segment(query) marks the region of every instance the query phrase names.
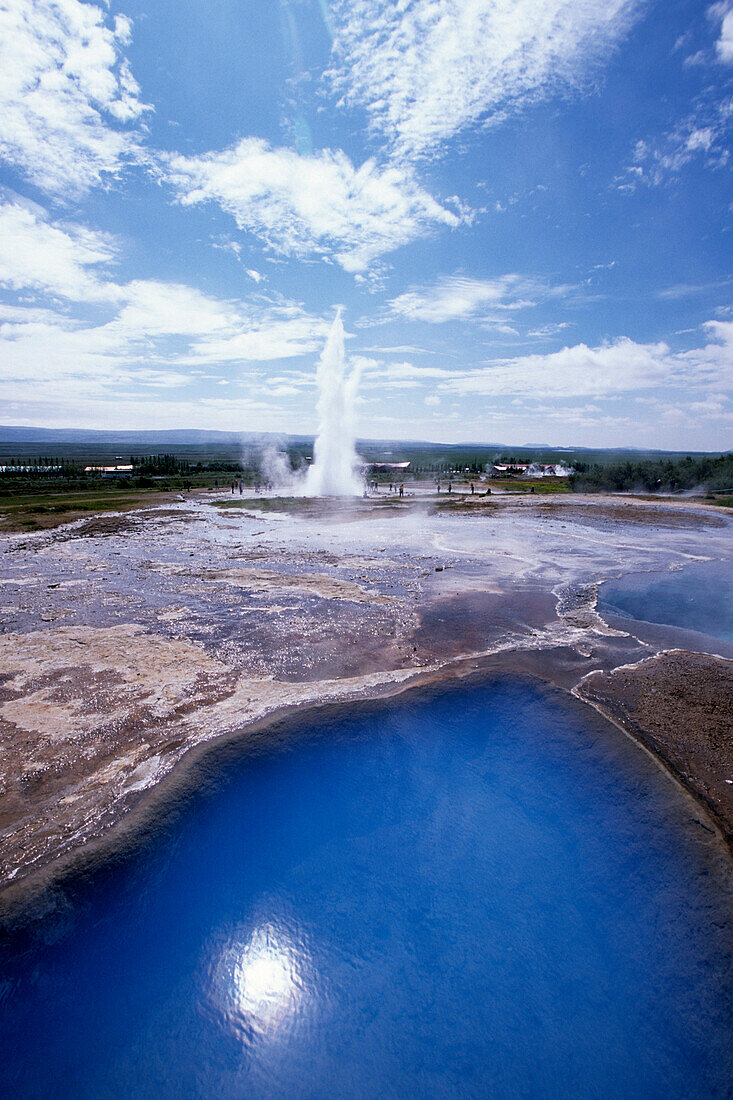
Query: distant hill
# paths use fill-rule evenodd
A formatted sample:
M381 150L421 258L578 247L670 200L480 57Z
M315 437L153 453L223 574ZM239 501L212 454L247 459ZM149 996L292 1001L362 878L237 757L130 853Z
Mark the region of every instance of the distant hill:
M237 445L243 442L257 442L288 438L304 439L308 437L288 437L275 433L246 433L188 429L150 430L132 431L128 430L54 429L48 428L20 426L0 426L0 443L59 443L145 445L159 444L164 445L205 445L210 444Z
M0 425L0 460L36 461L42 456L68 459L76 462L125 460L134 455L171 454L190 462L241 461L248 449L273 444L288 450L294 460L307 460L312 454L313 436L189 429L145 430L101 430L66 428L58 429L32 426ZM550 463L563 461L569 464L606 465L627 461L638 462L718 455L722 452L666 451L636 448L553 447L547 444L516 445L497 442L463 442L452 444L393 439L357 440L357 450L367 461L408 460L424 470L456 467L478 469L500 457L518 462L540 461Z

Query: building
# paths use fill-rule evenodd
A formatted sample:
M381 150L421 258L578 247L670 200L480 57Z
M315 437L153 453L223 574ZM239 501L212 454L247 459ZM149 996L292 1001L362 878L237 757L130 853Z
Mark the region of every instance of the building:
M397 471L403 473L407 471L411 465L411 461L405 461L401 462L379 462L365 463L363 469L374 471L380 470L389 471Z
M524 474L529 468L528 464L521 464L515 463L511 464L497 463L488 467L487 470L490 476L507 476L511 475Z
M105 466L86 466L83 472L87 475L97 475L106 478L122 478L131 476L133 472L133 465L124 464L123 465Z
M32 464L28 465L0 465L0 473L47 473L58 472L62 470L62 465L43 465Z
M532 463L526 470L526 476L539 478L546 477L569 477L575 472L574 468L561 463L559 464L550 464Z

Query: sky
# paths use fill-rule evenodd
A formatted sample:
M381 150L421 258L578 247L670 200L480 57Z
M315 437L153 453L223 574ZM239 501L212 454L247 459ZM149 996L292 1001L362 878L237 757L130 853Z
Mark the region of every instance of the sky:
M133 429L193 428L310 434L317 428L315 367L336 310L342 307L350 366L360 377L356 427L361 438L715 451L733 447L733 233L733 1L647 0L51 0L0 0L0 424Z

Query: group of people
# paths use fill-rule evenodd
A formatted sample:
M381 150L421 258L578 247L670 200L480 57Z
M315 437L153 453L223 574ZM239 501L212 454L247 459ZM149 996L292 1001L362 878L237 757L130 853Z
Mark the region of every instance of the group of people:
M374 479L364 483L363 495L366 499L371 491L378 493L380 489L380 483ZM388 488L388 492L396 494L400 497L404 497L404 484L400 483L390 482ZM447 493L452 495L454 487L452 479L449 479L447 483ZM477 491L475 483L472 480L469 484L469 490L471 495L475 495ZM436 490L439 495L441 492L441 481L436 479ZM485 495L491 495L491 489L487 486Z
M273 486L270 482L266 481L262 484L259 480L255 480L253 486L254 492L258 494L263 490L267 491L271 490ZM241 480L235 480L231 482L231 492L233 496L238 491L239 495L242 496L244 489L244 482Z
M447 493L452 495L453 489L453 485L452 480L449 480L447 484ZM471 495L474 495L476 491L475 485L472 480L469 485ZM436 482L436 490L439 495L441 491L441 483L438 479ZM490 487L487 487L485 495L490 495L491 491Z
M379 482L375 479L364 484L364 489L363 494L364 498L368 497L370 489L378 493L380 488ZM400 497L404 497L404 484L400 482L399 486L395 483L389 483L389 493L395 493Z
M379 492L381 484L375 479L364 483L363 498L368 497L370 491ZM404 483L389 482L388 491L401 497L404 497ZM232 480L231 485L232 496L237 492L242 496L244 491L244 482L240 480ZM263 489L271 488L270 484L266 482L262 485L257 479L254 483L254 490L257 494ZM453 494L453 480L447 480L447 494ZM476 491L474 482L472 480L469 484L470 495L474 495ZM441 482L436 480L436 493L441 494ZM487 488L486 495L490 495L491 489Z

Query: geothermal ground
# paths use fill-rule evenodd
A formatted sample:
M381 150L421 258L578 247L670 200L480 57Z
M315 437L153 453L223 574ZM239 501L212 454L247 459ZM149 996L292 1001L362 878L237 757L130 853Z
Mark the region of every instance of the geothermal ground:
M0 834L2 838L1 901L7 907L42 886L92 842L113 838L155 803L151 796L202 744L237 734L244 749L261 745L276 720L318 703L355 702L450 676L520 671L543 678L593 705L650 750L698 800L689 807L703 828L718 828L730 843L733 836L733 646L666 628L616 618L610 626L595 609L599 582L628 573L679 569L695 561L731 561L731 516L695 505L595 498L455 497L424 495L347 502L210 496L123 515L96 517L35 535L3 535L0 654Z

